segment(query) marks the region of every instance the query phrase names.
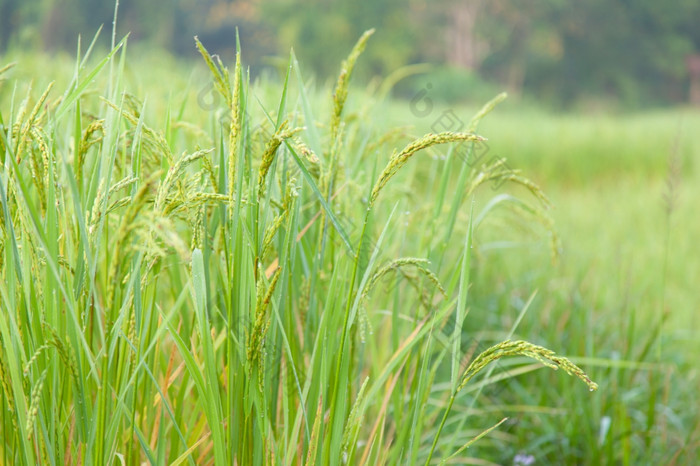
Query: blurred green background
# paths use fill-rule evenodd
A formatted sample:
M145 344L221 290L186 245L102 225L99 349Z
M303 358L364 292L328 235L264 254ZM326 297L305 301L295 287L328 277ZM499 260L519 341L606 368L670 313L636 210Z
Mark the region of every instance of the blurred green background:
M700 104L700 83L693 84L691 68L696 67L695 80L700 81L700 27L700 3L696 0L675 0L672 5L659 1L592 0L573 2L558 0L473 0L358 0L351 2L332 0L268 0L264 1L178 0L147 2L123 0L119 3L118 37L130 32L130 44L164 49L175 55L194 57L193 36L198 35L209 49L230 60L235 50L235 32L238 28L246 59L254 75L276 65L294 46L306 70L326 79L336 73L338 57L343 56L363 31L374 26L378 30L360 73L383 76L406 64L429 63L434 66L429 75L437 96L447 100L481 100L493 88L506 89L513 95L529 96L544 104L558 108L633 108L688 103L692 97ZM110 31L114 9L113 2L89 0L0 0L0 54L9 48L74 51L79 33L88 42L102 24ZM411 97L423 82L407 80L395 92ZM108 46L109 33L102 34L103 45Z

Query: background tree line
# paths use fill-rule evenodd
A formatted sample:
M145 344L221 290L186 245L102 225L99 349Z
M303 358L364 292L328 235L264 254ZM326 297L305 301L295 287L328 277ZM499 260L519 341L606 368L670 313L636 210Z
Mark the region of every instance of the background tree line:
M371 27L378 28L363 64L366 74L385 74L406 64L426 62L438 65L436 78L453 84L443 86L445 99L461 97L451 77L458 75L472 83L488 83L562 107L582 102L613 101L632 107L687 102L692 92L691 64L700 59L700 0L676 0L672 3L649 0L587 0L581 3L562 0L355 0L351 2L336 0L170 0L159 2L121 0L119 6L119 33L131 32L131 42L151 44L183 56L195 54L192 37L196 34L212 50L229 59L235 51L235 29L239 29L245 55L254 72L282 58L293 45L306 69L324 78L335 74L339 58L344 56L361 32ZM110 29L114 4L95 0L0 0L0 52L11 48L52 50L59 49L74 50L78 33L89 39L101 24Z

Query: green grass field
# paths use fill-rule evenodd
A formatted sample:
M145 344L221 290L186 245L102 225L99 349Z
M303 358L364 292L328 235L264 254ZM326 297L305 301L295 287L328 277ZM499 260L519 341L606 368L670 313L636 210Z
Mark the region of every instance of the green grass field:
M700 261L691 243L700 234L698 166L700 112L680 109L639 115L556 115L498 98L482 109L440 105L418 116L409 102L387 98L388 83L349 84L355 62L361 67L365 36L342 65L337 83L317 85L292 56L281 76L250 80L240 60L225 67L201 48L205 60L195 65L121 47L83 60L12 52L0 59L0 226L0 464L440 464L615 464L692 464L700 458L697 316ZM435 134L435 120L449 110L464 124Z

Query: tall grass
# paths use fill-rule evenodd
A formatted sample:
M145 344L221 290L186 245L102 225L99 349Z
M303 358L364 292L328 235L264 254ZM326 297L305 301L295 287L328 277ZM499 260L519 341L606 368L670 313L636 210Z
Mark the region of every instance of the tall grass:
M514 183L530 191L529 197L496 196L490 205L512 206L521 220L550 226L547 200L535 184L498 162L477 168L460 162L459 150L468 157L483 138L473 132L495 101L476 114L468 132L425 134L388 155L398 133L378 133L369 114L348 114L346 104L352 71L372 32L363 35L344 63L326 116L315 110L293 53L275 107L269 109L256 95L239 53L232 72L196 42L226 107L227 117L190 121L188 107L169 102L160 128L147 117L149 102L127 92L125 40L90 69L91 48L80 59L69 87L59 96L53 86L21 96L13 92L8 108L0 107L0 197L3 215L0 249L0 378L1 384L0 455L4 464L430 464L440 458L466 462L465 449L504 421L498 418L474 431L464 427L470 410L453 411L456 404L468 404L465 388L487 368L481 387L515 375L494 364L503 358L533 358L538 366L564 371L581 379L592 390L598 387L575 364L540 346L522 341L474 341L463 329L469 313L474 215L462 216L476 190L491 182ZM447 147L446 169L460 173L455 183L446 175L434 201L420 204L426 225L406 231L402 213L412 208L402 176L415 160L440 146ZM467 229L455 228L466 217ZM109 82L101 93L95 85Z

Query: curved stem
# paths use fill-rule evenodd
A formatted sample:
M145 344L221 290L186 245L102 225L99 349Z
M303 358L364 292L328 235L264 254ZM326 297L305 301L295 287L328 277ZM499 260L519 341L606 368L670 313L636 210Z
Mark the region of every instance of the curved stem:
M353 270L350 283L348 298L345 311L342 334L337 358L335 380L333 385L331 403L333 407L336 403L340 384L338 379L341 370L343 354L345 346L345 341L347 337L348 324L353 300L353 292L359 267L360 256L364 242L365 235L371 209L371 204L367 209L357 250L355 253ZM336 417L339 413L335 409L331 409L331 418L329 422L332 427Z
M457 392L452 394L452 395L437 431L433 442L427 459L425 465L428 466L432 457L438 441L442 430L446 421L448 415L451 410L453 404L455 400Z

